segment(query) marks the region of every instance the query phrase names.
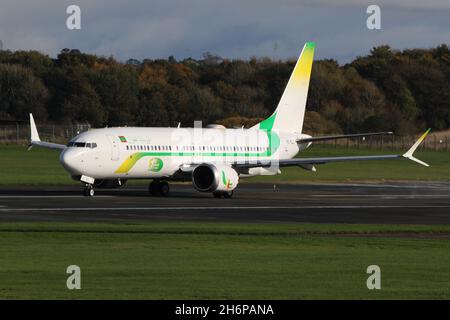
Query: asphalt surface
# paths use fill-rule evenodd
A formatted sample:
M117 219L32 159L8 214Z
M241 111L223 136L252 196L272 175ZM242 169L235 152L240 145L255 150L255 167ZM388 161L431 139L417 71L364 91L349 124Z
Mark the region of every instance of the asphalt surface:
M279 184L275 186L271 184L240 184L232 199L214 199L211 194L198 193L189 185L171 185L171 194L167 197L150 197L145 186L130 186L112 190L97 189L95 197L91 198L82 196L82 187L0 187L0 222L15 221L64 221L123 222L164 220L181 222L187 221L292 222L336 223L424 224L450 224L450 183L422 183L418 184Z

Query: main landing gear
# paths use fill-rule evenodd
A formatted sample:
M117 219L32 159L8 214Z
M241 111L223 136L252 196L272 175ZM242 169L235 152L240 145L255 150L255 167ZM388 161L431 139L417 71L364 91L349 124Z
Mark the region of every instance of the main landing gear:
M85 188L84 189L84 196L93 197L95 194L94 188L92 184L86 184Z
M169 183L165 181L155 180L153 180L149 185L149 194L153 196L157 195L166 196L168 195L170 190Z
M233 194L233 191L228 191L226 192L213 192L213 196L216 198L220 198L222 197L227 199L228 198L232 198Z

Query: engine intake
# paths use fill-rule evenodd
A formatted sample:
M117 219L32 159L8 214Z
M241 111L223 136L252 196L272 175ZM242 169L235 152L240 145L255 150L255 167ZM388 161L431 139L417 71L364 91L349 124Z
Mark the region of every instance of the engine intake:
M234 190L237 186L239 179L238 173L234 169L229 166L225 165L209 164L201 164L194 169L192 175L192 180L194 188L201 192L231 191Z

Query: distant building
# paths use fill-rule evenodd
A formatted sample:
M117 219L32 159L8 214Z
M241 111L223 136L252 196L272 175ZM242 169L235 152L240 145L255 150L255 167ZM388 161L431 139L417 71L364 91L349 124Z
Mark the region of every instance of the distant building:
M1 39L0 42L0 51L3 50L3 43Z
M199 65L198 61L195 60L190 57L188 58L183 60L182 63L186 64L187 65L193 65L197 66Z

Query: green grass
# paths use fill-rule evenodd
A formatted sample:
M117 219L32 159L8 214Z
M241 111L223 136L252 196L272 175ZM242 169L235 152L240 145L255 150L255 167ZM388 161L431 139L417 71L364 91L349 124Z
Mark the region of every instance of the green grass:
M48 298L67 299L318 299L450 299L450 226L366 225L271 224L161 223L134 225L31 223L0 224L0 299ZM82 268L82 290L66 290L66 267L73 263ZM366 285L366 267L373 264L381 266L381 290L367 290Z
M301 181L305 182L338 181L372 181L395 180L413 180L450 181L450 153L446 152L420 151L416 155L424 161L429 163L431 167L427 168L407 160L400 159L396 160L368 161L340 163L333 163L317 166L317 172L310 172L297 167L282 168L282 174L275 176L265 176L242 180L250 182L288 182ZM52 150L33 148L29 153L24 146L10 146L0 145L0 185L59 185L78 184L72 180L59 163L59 152ZM303 157L335 156L350 155L368 155L388 153L396 153L379 150L336 148L332 146L317 145L299 154Z
M27 151L26 146L0 145L0 185L53 185L72 184L76 183L62 167L59 162L59 151L44 149L34 147L31 151Z

